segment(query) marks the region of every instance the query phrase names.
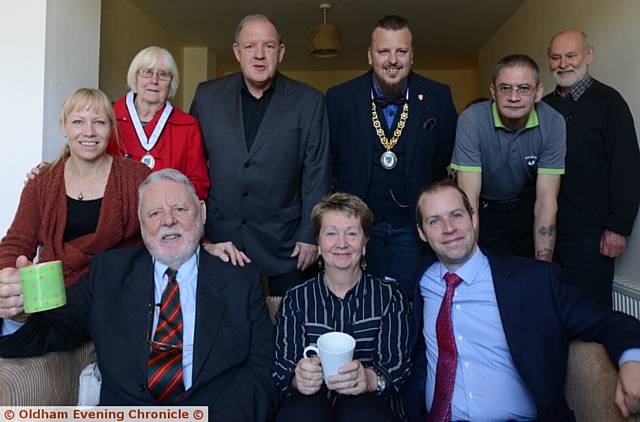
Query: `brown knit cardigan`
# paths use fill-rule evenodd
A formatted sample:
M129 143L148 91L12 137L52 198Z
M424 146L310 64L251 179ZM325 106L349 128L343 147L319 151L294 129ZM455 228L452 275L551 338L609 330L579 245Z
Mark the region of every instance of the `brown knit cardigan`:
M40 245L39 262L62 260L65 286L74 285L87 270L91 259L97 253L113 248L137 245L141 244L137 211L138 201L137 188L151 171L143 164L114 157L103 197L96 231L67 242L63 240L67 219L67 199L64 178L65 161L61 161L52 168L27 183L22 192L18 209L15 218L6 235L0 242L0 268L15 267L17 256L24 255L32 261Z

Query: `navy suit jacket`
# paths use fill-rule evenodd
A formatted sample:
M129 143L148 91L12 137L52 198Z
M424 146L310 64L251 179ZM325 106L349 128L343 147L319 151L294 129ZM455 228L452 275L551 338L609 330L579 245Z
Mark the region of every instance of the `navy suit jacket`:
M640 323L636 319L593 303L574 287L565 281L559 267L555 264L519 257L498 258L488 255L494 284L497 303L510 352L517 370L532 394L541 421L567 421L575 419L564 397L569 341L574 338L602 343L615 366L624 350L640 347ZM417 277L414 304L414 321L412 357L415 365L410 378L405 385L403 395L408 415L417 420L426 416L425 393L426 367L425 343L422 330L424 304L419 285L422 275L436 259L431 254L421 267Z
M89 340L94 342L103 379L100 400L100 405L156 405L147 388L148 333L154 300L153 261L146 249L141 247L108 251L96 256L92 262L90 272L75 285L67 290L67 305L54 310L32 315L24 326L10 336L0 337L0 357L29 357L56 350L69 350ZM266 420L277 401L276 391L271 378L273 359L273 331L255 268L241 269L227 264L201 250L197 283L192 386L176 404L209 406L209 419L260 421Z
M448 86L420 76L414 73L409 74L409 117L399 142L406 142L406 169L405 182L408 200L414 214L417 201L421 189L430 184L435 179L443 178L446 174L446 168L450 163L455 136L457 115ZM380 142L373 128L371 117L371 104L372 72L370 71L361 76L330 89L326 93L327 111L329 123L334 190L352 193L364 199L369 187L373 162L380 157L374 155L376 143Z

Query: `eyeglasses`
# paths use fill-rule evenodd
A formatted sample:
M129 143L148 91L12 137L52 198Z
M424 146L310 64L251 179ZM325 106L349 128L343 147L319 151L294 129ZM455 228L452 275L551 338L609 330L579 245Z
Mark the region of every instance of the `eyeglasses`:
M153 325L154 312L155 308L159 308L161 304L156 304L154 305L149 305L148 319L147 324L147 343L152 351L154 350L165 351L169 350L178 351L183 350L183 343L173 344L155 341L153 339L152 327Z
M162 81L167 81L171 79L172 77L172 73L163 70L159 70L155 71L155 70L151 68L146 68L148 69L139 69L138 74L142 77L146 79L152 78L154 74L157 75L158 79Z
M526 84L515 86L510 85L506 84L502 84L498 86L498 91L500 95L506 96L510 96L514 90L521 96L526 97L533 95L536 90L538 85L534 85L534 86Z

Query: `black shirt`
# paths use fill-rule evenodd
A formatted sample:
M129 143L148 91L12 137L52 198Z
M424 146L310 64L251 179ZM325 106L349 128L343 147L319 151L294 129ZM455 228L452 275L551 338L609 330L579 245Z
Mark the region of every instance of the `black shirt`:
M68 242L79 237L95 232L96 230L100 214L102 198L84 201L71 198L67 196L67 220L63 238L64 242Z
M244 78L242 78L241 93L241 98L243 118L245 137L247 145L247 149L250 150L271 99L276 84L277 74L273 79L270 86L263 94L261 98L254 97L249 91Z

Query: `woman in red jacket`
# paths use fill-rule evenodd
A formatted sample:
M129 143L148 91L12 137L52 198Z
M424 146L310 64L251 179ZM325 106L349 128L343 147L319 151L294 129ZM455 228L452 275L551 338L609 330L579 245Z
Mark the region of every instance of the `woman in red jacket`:
M153 46L141 50L133 59L128 70L127 81L130 91L114 103L119 138L112 136L107 150L112 155L145 163L153 172L165 168L174 168L186 175L194 186L199 197L205 199L210 185L203 143L199 124L195 118L185 113L170 103L167 99L175 95L179 82L178 68L173 57L166 49Z

